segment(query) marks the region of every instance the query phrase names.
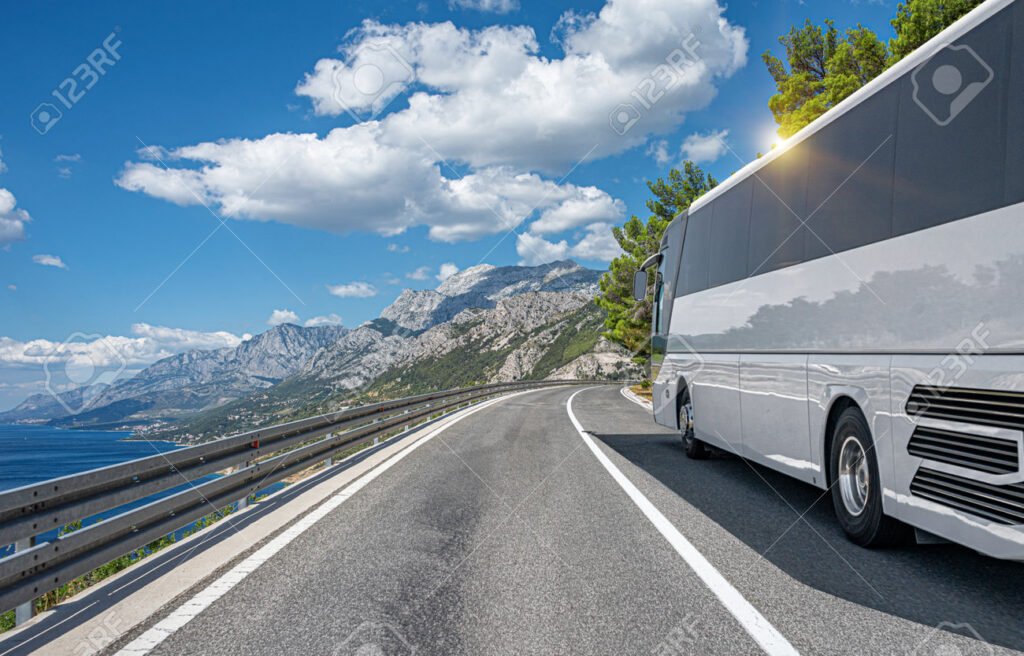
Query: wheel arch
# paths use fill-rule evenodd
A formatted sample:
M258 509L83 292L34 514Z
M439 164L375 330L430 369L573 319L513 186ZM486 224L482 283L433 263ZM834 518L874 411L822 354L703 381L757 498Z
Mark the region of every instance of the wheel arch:
M843 392L836 395L832 398L828 410L823 432L821 457L825 479L826 489L833 485L834 479L831 462L831 452L835 429L839 418L847 409L855 408L864 415L864 410L860 403L850 394Z

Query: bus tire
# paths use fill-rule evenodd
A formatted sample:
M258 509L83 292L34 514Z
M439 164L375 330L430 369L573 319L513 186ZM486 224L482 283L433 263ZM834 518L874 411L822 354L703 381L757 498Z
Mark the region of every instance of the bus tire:
M696 438L694 434L693 408L688 393L684 392L684 395L679 406L679 425L681 429L682 440L686 454L690 459L701 460L709 458L711 454L711 448L704 442Z
M910 535L910 527L895 519L884 514L880 486L879 469L870 430L864 416L858 408L851 407L842 412L838 419L832 436L830 453L831 493L835 513L841 526L851 541L861 546L872 548L898 545L907 542Z

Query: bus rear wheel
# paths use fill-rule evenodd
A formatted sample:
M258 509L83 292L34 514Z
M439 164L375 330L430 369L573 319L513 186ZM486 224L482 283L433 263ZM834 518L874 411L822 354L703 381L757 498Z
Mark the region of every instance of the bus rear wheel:
M910 538L910 527L883 513L879 471L869 426L858 408L847 408L839 417L832 436L830 459L831 493L835 513L843 529L851 541L863 547L880 547L904 544Z
M679 419L679 424L682 434L682 439L686 455L691 459L700 460L709 458L711 454L711 449L706 443L696 438L694 434L694 420L693 405L687 393L680 404Z

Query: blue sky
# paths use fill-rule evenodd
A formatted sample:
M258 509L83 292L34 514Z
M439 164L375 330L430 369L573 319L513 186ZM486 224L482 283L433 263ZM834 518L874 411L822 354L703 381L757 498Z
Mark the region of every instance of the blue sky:
M679 22L642 16L625 4L463 0L422 2L207 3L18 3L7 7L0 33L3 72L0 114L0 291L0 410L39 390L44 352L64 342L110 336L131 369L182 348L226 345L267 328L272 315L302 323L320 317L354 326L377 315L404 287L434 288L441 273L485 262L500 265L568 257L602 269L610 253L606 225L645 211L645 182L682 160L680 147L688 138L707 169L723 179L770 144L774 125L766 103L774 88L759 55L794 23L834 18L841 29L861 23L888 37L896 2L762 0L718 5L712 0L657 1ZM610 129L608 113L638 89L687 34L698 66L620 136ZM90 57L104 71L69 109L50 92L69 94L67 77L89 80ZM63 110L60 119L41 135L29 117L45 101ZM390 79L383 94L362 94L368 69ZM730 150L722 152L711 134L722 135Z

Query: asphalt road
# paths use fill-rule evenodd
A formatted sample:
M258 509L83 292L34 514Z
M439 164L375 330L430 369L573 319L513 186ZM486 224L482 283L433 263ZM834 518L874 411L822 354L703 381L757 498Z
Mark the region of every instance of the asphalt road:
M570 421L565 404L578 388L537 391L509 398L473 414L423 444L327 514L153 650L155 654L709 654L763 654L751 635L663 536L595 456ZM733 457L691 462L684 457L677 435L656 427L647 411L623 398L616 387L583 390L572 403L575 415L610 461L797 651L804 654L989 654L1024 648L1024 565L995 561L950 544L868 552L845 541L819 491ZM202 589L198 588L167 605L168 613ZM112 647L116 652L146 627Z

